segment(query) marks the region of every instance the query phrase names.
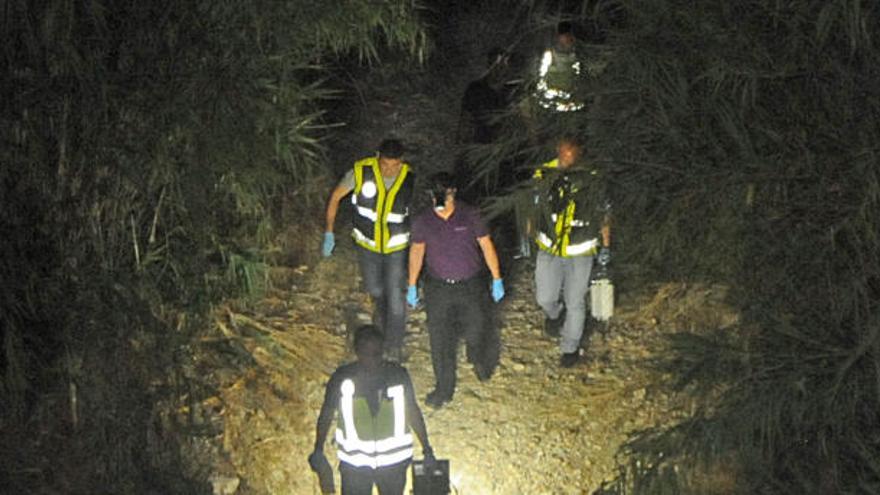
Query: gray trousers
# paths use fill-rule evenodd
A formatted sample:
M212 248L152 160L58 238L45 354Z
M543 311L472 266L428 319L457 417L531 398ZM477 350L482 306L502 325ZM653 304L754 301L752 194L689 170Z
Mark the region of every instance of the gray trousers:
M587 304L586 297L590 284L590 277L594 256L581 256L566 258L552 255L542 250L538 250L535 269L536 301L550 319L558 317L564 306L566 310L565 321L560 333L560 349L562 353L576 352L579 347L587 315Z

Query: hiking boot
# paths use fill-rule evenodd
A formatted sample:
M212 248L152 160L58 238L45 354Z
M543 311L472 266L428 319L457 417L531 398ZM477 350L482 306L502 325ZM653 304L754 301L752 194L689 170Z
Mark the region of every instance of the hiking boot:
M545 334L551 337L559 337L562 328L564 324L566 313L565 309L563 309L556 318L545 317L543 329Z
M576 365L579 360L579 355L578 351L570 353L563 353L560 358L560 366L564 368L570 368Z

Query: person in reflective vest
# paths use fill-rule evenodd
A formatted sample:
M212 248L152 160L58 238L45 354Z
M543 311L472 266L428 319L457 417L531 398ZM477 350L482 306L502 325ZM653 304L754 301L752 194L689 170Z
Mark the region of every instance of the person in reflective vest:
M401 495L406 481L406 470L412 460L414 447L413 434L418 438L427 463L434 462L434 457L421 411L416 401L413 387L408 371L398 364L382 359L383 333L374 325L364 325L356 330L354 338L356 361L339 367L331 376L326 386L324 401L317 421L315 446L308 462L314 466L325 461L323 446L335 415L337 454L343 495L371 494L375 484L382 495Z
M557 158L544 164L535 172L537 221L534 230L538 249L535 274L537 302L546 315L545 332L552 336L560 336L560 366L570 367L576 364L587 315L586 299L594 256L600 252L600 239L595 236L600 233L602 256L610 256L610 217L604 182L595 170L585 167L580 161L583 146L571 137L560 139L557 149Z
M570 112L580 110L584 107L584 103L577 97L577 87L581 74L582 66L575 49L576 39L570 22L560 22L557 27L556 41L554 46L544 51L539 65L536 95L539 105L544 108L556 112Z
M353 224L352 235L357 248L358 260L364 285L373 302L373 322L385 332L387 354L392 358L399 360L405 328L406 310L404 296L404 283L409 237L409 217L414 191L414 176L409 165L402 160L403 144L395 139L386 139L381 143L377 155L358 160L339 182L331 194L325 214L326 221L322 253L326 258L331 255L335 246L334 226L339 206L343 198L350 194L353 208Z

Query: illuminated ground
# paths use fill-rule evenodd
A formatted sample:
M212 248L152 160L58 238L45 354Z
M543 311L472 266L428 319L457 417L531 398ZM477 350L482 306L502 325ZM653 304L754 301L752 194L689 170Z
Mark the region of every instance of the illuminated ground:
M658 386L665 378L648 372L645 365L652 353L663 352L658 336L677 328L721 324L733 318L721 305L723 290L669 284L643 288L639 293L621 294L616 316L605 337L595 334L584 364L572 370L559 369L556 344L541 334L542 317L532 297L532 263L520 261L503 265L509 295L498 308L502 322L503 351L499 370L489 383L479 383L460 352L459 383L454 402L439 410L424 408L427 424L437 455L451 460L452 480L459 494L592 494L617 473L616 453L630 431L670 419L672 404ZM253 309L227 308L218 311L213 330L195 345L198 371L221 392L201 400L199 410L180 412L213 428L208 435L194 439L191 455L197 465L209 460L216 493L259 494L319 494L316 480L305 462L314 442L314 426L326 379L336 366L351 358L346 340L348 328L368 319L369 303L359 288L359 277L344 217L337 228L339 246L333 258L308 266L275 270L276 290ZM338 173L391 132L403 138L410 151L408 158L423 176L431 171L451 168L456 149L453 140L460 94L468 80L479 73L482 57L473 57L447 80L402 77L360 82L364 105L344 115L349 126L341 139L331 144L329 166ZM423 310L410 314L407 366L412 374L421 404L433 384ZM314 232L315 240L297 243L318 249L320 233ZM291 236L304 236L303 230L291 227ZM327 451L335 461L335 448L328 442Z
M628 432L667 419L668 399L650 380L663 380L644 369L651 350L663 352L656 336L673 326L661 324L662 319L679 325L693 317L709 314L721 294L708 289L668 284L640 297L624 297L607 339L596 333L584 364L569 371L558 368L555 343L540 334L541 315L532 300L530 263L520 261L509 276L510 297L499 306L503 321L503 355L498 373L487 383L478 383L468 364L460 360L460 380L454 402L439 410L423 408L437 456L450 459L457 494L590 494L616 474L615 454ZM241 494L319 494L316 481L305 461L314 440L314 425L326 379L337 364L351 358L346 345L346 326L367 318L367 298L357 290L357 272L351 247L343 245L334 257L314 267L288 271L279 276L279 290L252 313L231 309L218 316L216 334L243 348L253 359L232 361L213 355L199 366L222 381L222 394L203 401L206 422L222 425L223 434L213 439L217 487L226 479ZM421 404L433 382L423 310L410 314L410 332L406 346L411 355L406 364L412 374ZM336 452L328 441L328 454Z

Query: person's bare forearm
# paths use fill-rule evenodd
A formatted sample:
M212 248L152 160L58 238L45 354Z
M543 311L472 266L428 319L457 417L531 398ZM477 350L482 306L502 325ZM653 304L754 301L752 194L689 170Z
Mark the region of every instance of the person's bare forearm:
M428 439L426 426L420 409L416 404L413 408L411 405L411 411L409 423L413 432L419 440L422 447L423 451L432 451L432 448Z
M478 239L479 245L483 253L484 259L486 264L489 269L493 279L501 279L500 265L496 250L490 236L488 235Z
M324 405L322 408L317 421L316 428L316 435L314 449L316 451L323 451L323 446L331 425L333 416L332 409Z
M333 232L334 230L335 221L338 211L339 205L343 197L349 193L349 190L343 187L336 187L331 194L325 213L325 232Z
M423 263L426 247L425 243L414 243L410 246L409 259L409 264L408 285L416 285Z
M610 217L605 217L601 230L602 239L602 243L603 247L610 247L611 237L611 222Z

